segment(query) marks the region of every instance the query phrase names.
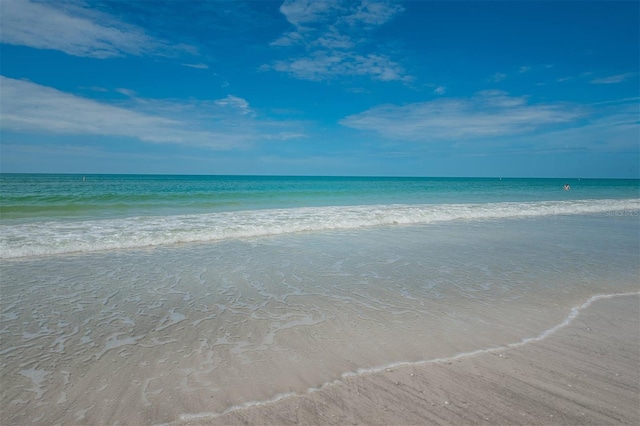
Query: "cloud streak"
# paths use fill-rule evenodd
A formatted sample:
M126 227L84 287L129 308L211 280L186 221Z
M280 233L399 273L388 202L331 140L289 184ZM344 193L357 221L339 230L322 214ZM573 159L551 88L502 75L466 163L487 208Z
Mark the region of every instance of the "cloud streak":
M500 91L483 91L470 98L450 98L403 105L380 105L358 114L349 116L340 121L342 125L356 129L375 132L386 138L397 140L427 142L470 140L523 134L534 132L544 126L558 124L569 123L584 116L585 112L581 107L561 103L547 104L528 104L526 97L514 97Z
M1 107L0 126L2 130L23 133L50 133L57 134L114 136L132 138L151 143L166 143L202 147L217 150L241 149L261 140L284 140L304 135L297 124L288 122L261 121L248 114L251 110L247 101L241 98L232 96L216 101L186 102L160 101L136 98L129 99L127 106L108 104L85 98L33 83L0 76L0 102Z
M331 79L344 76L364 76L381 81L408 81L413 80L400 65L395 62L387 55L370 48L371 30L387 22L403 11L402 7L390 1L378 1L362 0L358 2L339 0L316 1L312 0L285 0L279 10L295 29L285 33L270 44L274 47L294 49L304 48L304 53L264 65L261 70L273 70L287 73L298 79L317 81Z
M216 105L226 107L232 108L238 111L243 115L250 114L252 112L248 102L245 99L231 95L228 95L226 98L217 100L215 102Z
M316 51L306 57L297 58L283 61L278 61L266 68L288 73L299 79L317 81L344 76L368 76L375 80L386 81L407 80L404 69L384 55L374 54L362 55L351 52L337 51Z
M550 152L561 151L571 151L586 150L597 153L624 153L638 156L640 149L638 142L638 134L640 134L640 124L638 120L640 109L636 99L623 99L602 103L597 110L591 110L588 119L566 128L546 132L529 139L528 143L534 143L537 149Z
M200 69L209 69L209 66L206 64L202 63L192 64L184 63L183 66L191 68Z
M634 73L624 73L626 74L622 74L591 80L590 84L614 84L621 83L625 81L635 75Z
M26 0L16 1L2 1L0 19L1 28L0 39L1 43L26 46L38 49L48 49L61 51L73 56L97 58L101 59L131 55L137 56L150 55L172 55L178 52L194 49L183 45L173 46L166 42L153 38L137 27L127 24L94 9L88 9L70 4L59 4L38 3Z

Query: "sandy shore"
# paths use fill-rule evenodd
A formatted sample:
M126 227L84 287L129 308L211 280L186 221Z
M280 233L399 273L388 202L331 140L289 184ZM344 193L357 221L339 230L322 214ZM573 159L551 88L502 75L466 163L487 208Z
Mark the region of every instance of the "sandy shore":
M314 425L422 425L441 424L464 425L537 425L541 424L576 425L640 424L640 296L634 295L601 299L584 308L566 327L560 328L545 338L514 347L497 350L452 360L395 368L380 372L350 377L305 395L288 397L272 403L233 410L217 417L189 418L175 424L185 425L287 425L291 424Z

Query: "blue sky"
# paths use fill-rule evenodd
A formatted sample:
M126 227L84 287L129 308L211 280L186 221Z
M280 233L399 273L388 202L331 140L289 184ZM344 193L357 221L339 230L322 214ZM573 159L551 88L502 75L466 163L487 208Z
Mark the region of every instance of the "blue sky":
M2 172L244 174L315 175L582 177L640 177L639 1L512 1L508 2L328 0L242 1L122 1L108 2L4 0L0 2L0 164Z

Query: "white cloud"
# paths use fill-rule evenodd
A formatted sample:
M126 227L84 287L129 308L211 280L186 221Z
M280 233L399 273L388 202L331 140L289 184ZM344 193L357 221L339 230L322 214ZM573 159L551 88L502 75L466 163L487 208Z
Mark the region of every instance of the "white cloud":
M552 131L538 135L532 140L538 150L554 151L571 150L588 150L592 152L606 152L633 153L637 156L640 149L638 138L640 131L640 125L638 118L640 111L640 107L637 102L637 98L632 98L605 102L596 104L598 108L590 110L589 119L567 128Z
M136 92L130 89L122 88L116 88L115 91L125 96L130 97L134 97L136 96Z
M535 131L544 125L569 123L583 116L584 112L579 107L563 104L543 104L529 105L525 97L513 97L501 91L484 91L471 98L458 99L453 98L403 105L380 105L358 114L348 116L339 122L345 126L361 130L373 131L384 137L396 140L421 141L425 142L466 140L522 134Z
M216 105L234 108L244 115L248 114L252 112L249 106L249 104L245 99L231 95L228 95L226 98L217 100L215 102Z
M164 101L135 98L127 100L127 104L113 105L81 97L27 81L17 80L0 76L0 129L22 133L34 133L80 135L97 135L135 138L147 142L180 144L222 150L243 148L256 141L271 139L289 139L294 135L303 134L297 123L285 122L260 121L248 115L249 107L245 99L229 96L223 100L194 102Z
M626 74L622 74L591 80L591 82L589 83L596 84L615 84L620 83L630 78L636 74L632 73L624 73Z
M318 81L339 76L368 76L375 80L386 81L400 80L405 82L411 79L404 74L404 69L384 55L375 54L361 55L349 52L337 51L330 52L326 51L318 51L307 57L284 61L278 61L266 68L289 73L300 79Z
M384 1L363 0L359 3L354 5L352 13L344 18L345 21L353 25L365 24L370 25L380 25L392 19L397 14L404 10L400 5Z
M310 23L314 23L328 19L329 15L336 9L341 7L339 0L325 0L321 1L313 0L285 0L281 6L280 11L292 25L298 26Z
M325 1L305 0L285 0L279 10L296 29L287 32L270 44L275 47L283 47L303 46L306 54L274 62L261 68L265 70L274 70L288 73L297 78L317 81L343 76L367 76L375 80L390 81L408 81L413 80L399 64L390 59L388 55L379 52L379 47L374 48L370 45L370 30L388 21L404 9L391 1L377 1L363 0L356 2L349 0L329 0Z
M141 29L117 20L103 13L69 4L38 3L27 0L10 0L1 2L0 25L0 42L10 44L28 46L33 48L58 50L74 56L101 58L117 57L127 55L169 54L187 46L173 46L149 36Z
M208 69L209 67L208 65L203 63L192 64L188 64L184 63L186 64L182 64L183 66L198 69Z
M341 34L335 29L330 29L330 30L321 35L314 43L319 47L326 48L331 50L336 49L350 49L355 47L355 43L348 36Z
M446 87L442 86L439 86L434 89L434 93L438 95L442 95L446 93Z
M279 38L270 43L271 46L280 47L284 47L291 46L303 43L304 38L297 30L292 32L288 32L284 34Z

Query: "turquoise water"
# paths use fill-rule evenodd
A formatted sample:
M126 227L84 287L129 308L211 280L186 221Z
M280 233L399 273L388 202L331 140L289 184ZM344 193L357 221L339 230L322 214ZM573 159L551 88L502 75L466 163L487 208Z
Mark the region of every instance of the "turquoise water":
M640 197L640 184L638 180L572 179L480 179L458 178L306 177L123 175L72 175L2 174L0 178L1 197L0 212L3 220L40 220L70 218L106 218L142 215L167 215L262 209L322 206L397 204L479 203L510 201L512 202L636 198ZM570 183L572 191L562 191L563 183Z
M56 175L1 175L0 272L0 354L3 364L0 374L0 424L182 424L308 392L352 376L502 347L546 335L575 316L574 309L599 294L640 292L640 201L638 180L470 179L166 176Z
M5 175L0 176L1 187L0 210L0 258L8 258L153 246L312 231L351 229L398 224L408 225L453 220L469 220L562 214L598 213L620 211L638 212L639 180L485 179L415 178L198 176L108 175ZM565 183L571 184L571 191L562 190Z

